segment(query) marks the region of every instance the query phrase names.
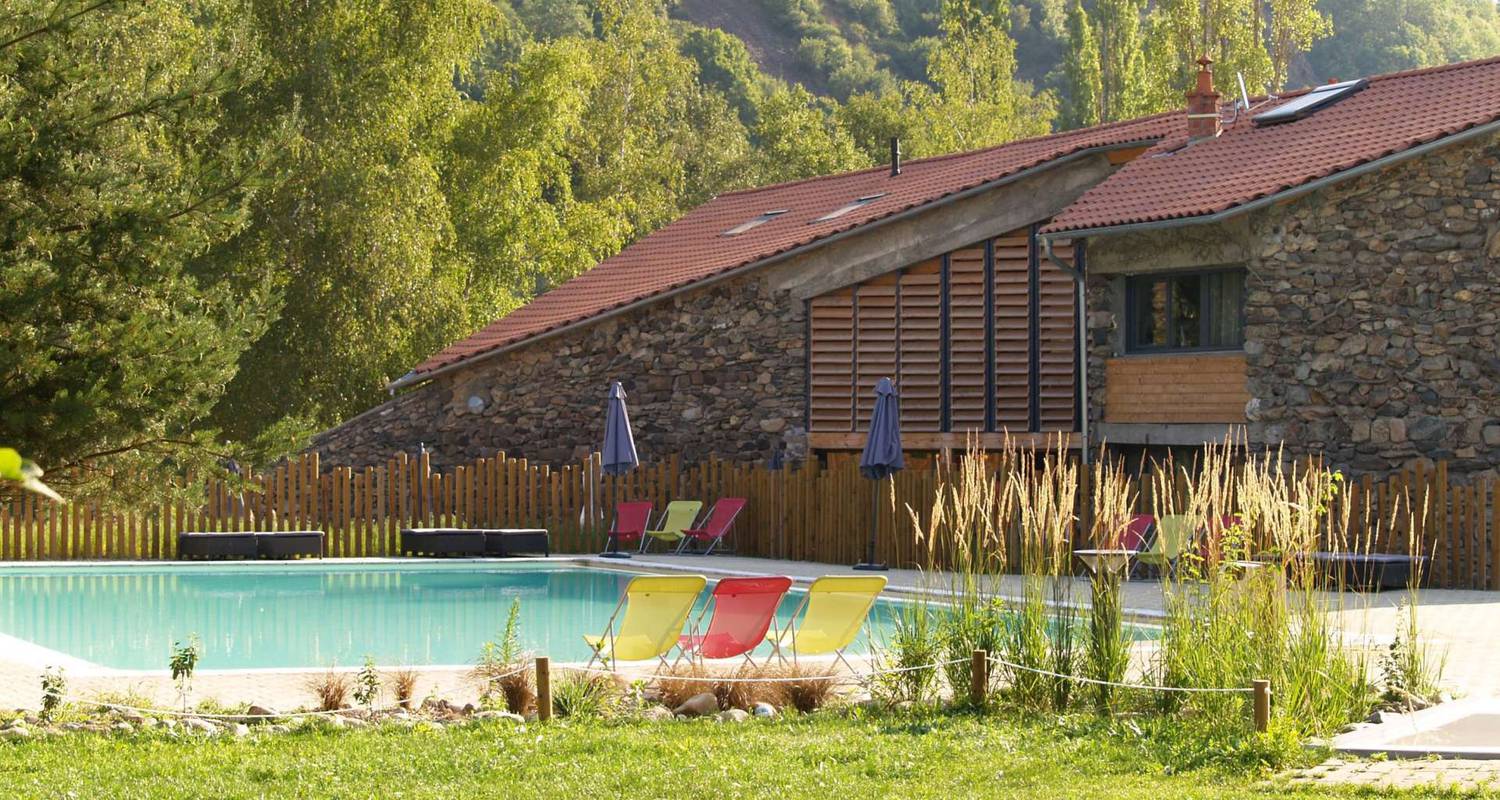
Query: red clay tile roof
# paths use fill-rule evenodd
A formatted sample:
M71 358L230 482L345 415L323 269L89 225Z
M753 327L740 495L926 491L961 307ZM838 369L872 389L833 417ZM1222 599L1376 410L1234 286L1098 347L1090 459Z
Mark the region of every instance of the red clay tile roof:
M1500 118L1500 57L1477 61L1372 77L1367 87L1300 120L1261 127L1253 125L1250 118L1303 93L1299 92L1254 108L1216 138L1183 146L1184 137L1162 142L1086 192L1043 229L1044 234L1195 217L1221 212Z
M1182 114L1174 112L1009 143L984 150L909 161L899 177L890 177L888 166L728 193L712 199L576 277L422 362L413 371L416 377L538 335L797 248L1080 151L1137 142L1148 143L1184 131ZM787 212L738 236L726 237L722 233L767 211L783 209ZM813 220L859 198L881 193L885 195L832 221L817 222Z

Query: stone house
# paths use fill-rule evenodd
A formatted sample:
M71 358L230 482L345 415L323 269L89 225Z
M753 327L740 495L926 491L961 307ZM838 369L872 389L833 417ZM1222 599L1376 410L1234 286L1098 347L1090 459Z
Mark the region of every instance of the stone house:
M1085 242L1088 258L1088 379L1093 439L1122 444L1195 445L1242 425L1250 442L1298 455L1317 454L1354 472L1383 473L1420 458L1449 461L1454 472L1483 472L1500 466L1500 139L1500 58L1340 83L1221 114L1206 62L1188 105L1208 112L1189 119L1187 135L1163 141L1085 194L1044 228L1043 237Z
M367 464L425 445L439 466L504 451L539 461L566 462L597 446L608 383L623 381L643 458L795 460L816 452L858 449L878 378L895 378L901 392L904 442L913 451L960 446L972 431L993 448L1008 439L1032 447L1061 436L1070 447L1104 441L1123 448L1197 445L1241 429L1257 444L1325 454L1341 466L1378 473L1418 457L1453 459L1459 469L1487 470L1500 463L1500 300L1496 209L1500 207L1500 58L1388 76L1243 104L1221 105L1206 64L1188 109L962 153L721 195L421 364L392 385L393 399L314 439L326 463Z

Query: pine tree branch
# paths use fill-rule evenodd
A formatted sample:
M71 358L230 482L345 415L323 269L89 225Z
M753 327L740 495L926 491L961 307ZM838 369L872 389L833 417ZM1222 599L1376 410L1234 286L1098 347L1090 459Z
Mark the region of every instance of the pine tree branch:
M0 42L0 50L4 50L34 37L51 33L57 31L77 19L111 5L117 4L121 0L101 0L99 2L60 19L54 21L4 42Z

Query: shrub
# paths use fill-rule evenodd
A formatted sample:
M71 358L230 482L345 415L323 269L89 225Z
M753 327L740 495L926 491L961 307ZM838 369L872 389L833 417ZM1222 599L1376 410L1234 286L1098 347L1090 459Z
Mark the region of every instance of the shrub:
M43 672L41 678L41 719L45 721L51 720L58 709L62 706L66 690L66 680L62 667L48 667Z
M830 666L820 666L792 663L784 666L769 668L763 673L766 677L778 678L777 682L766 684L773 687L774 705L780 708L794 708L803 713L810 713L824 706L836 695L839 678L837 672Z
M418 672L411 668L402 668L392 672L389 678L397 704L403 709L408 711L413 708L418 678Z
M1381 671L1384 701L1409 708L1419 703L1429 702L1436 697L1444 665L1441 658L1434 660L1421 640L1415 602L1404 598L1399 609L1396 634L1381 660Z
M372 656L366 655L363 666L355 678L354 683L353 695L356 703L372 711L381 689L381 679Z
M510 606L504 628L498 642L485 642L479 659L470 676L481 683L481 702L489 704L497 697L503 700L506 710L523 715L534 709L536 700L531 671L526 668L526 655L520 648L520 598L515 598Z
M199 659L201 643L196 634L191 634L185 644L181 642L174 642L169 667L183 710L187 711L192 678Z
M307 679L306 687L314 697L318 711L335 711L348 707L348 700L351 689L350 676L346 673L331 669L323 674L311 676Z
M611 711L618 694L616 685L609 676L577 672L566 672L559 676L552 685L553 711L559 717L602 716Z

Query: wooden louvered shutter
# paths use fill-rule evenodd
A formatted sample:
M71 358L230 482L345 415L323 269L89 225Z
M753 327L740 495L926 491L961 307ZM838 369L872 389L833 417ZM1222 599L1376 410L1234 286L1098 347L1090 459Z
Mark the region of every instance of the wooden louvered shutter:
M942 378L941 303L941 259L934 259L914 266L901 275L899 283L900 317L900 350L899 381L903 429L915 431L941 431Z
M986 377L986 328L984 248L978 247L952 252L949 257L950 315L950 409L951 431L985 430L987 382Z
M1002 235L993 241L995 361L995 428L1022 433L1030 428L1030 347L1029 324L1030 243L1029 228Z
M858 285L856 297L856 361L858 374L855 387L857 415L854 429L865 431L874 405L874 387L881 377L897 378L897 316L896 311L897 275L888 275Z
M1077 321L1075 314L1075 284L1070 275L1053 264L1041 264L1038 277L1039 298L1037 387L1040 431L1072 431L1075 427L1075 370ZM1054 242L1053 252L1060 260L1072 265L1073 247L1069 241Z
M850 431L854 429L854 327L852 290L846 289L813 298L810 303L810 429L816 431Z

